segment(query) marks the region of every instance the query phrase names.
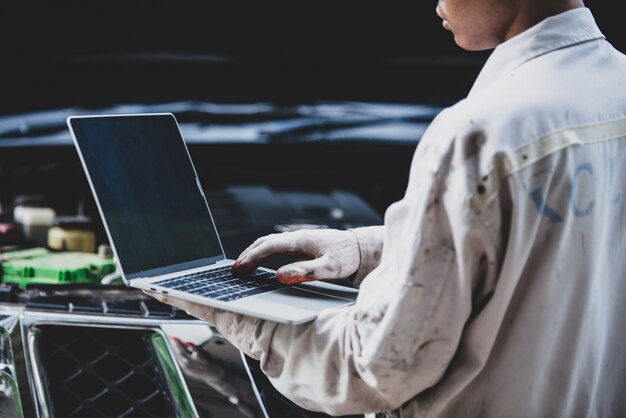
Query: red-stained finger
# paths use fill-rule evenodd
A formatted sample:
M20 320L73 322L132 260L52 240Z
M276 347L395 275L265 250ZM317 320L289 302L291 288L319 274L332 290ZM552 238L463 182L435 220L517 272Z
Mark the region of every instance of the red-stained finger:
M279 282L286 285L290 285L305 282L315 281L319 279L314 278L310 278L294 276L282 276L277 274L277 278Z
M322 280L329 280L341 278L341 267L335 263L331 262L329 255L324 255L324 256L311 260L295 262L279 268L277 272L277 276L281 282L288 281L290 277L295 277Z
M259 266L261 261L257 263L249 263L243 264L239 261L236 261L231 267L231 271L234 275L239 276L244 276L249 274L253 271Z
M237 261L231 266L231 272L238 276L244 276L250 273L256 269L260 265L269 257L257 260L256 262L250 263L246 263L242 264L241 262ZM303 252L297 251L287 251L285 252L272 254L275 256L287 256L302 260L308 260L312 259L312 256Z

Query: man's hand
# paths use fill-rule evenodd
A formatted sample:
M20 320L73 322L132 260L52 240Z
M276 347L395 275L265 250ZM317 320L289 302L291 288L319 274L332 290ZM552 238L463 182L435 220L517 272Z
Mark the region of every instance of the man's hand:
M276 273L279 281L284 284L292 284L307 281L336 279L349 277L358 270L360 262L360 255L359 244L355 236L351 231L327 230L300 230L292 232L268 235L258 239L240 255L232 268L234 274L243 275L253 271L267 258L277 255L287 255L305 259L279 268Z

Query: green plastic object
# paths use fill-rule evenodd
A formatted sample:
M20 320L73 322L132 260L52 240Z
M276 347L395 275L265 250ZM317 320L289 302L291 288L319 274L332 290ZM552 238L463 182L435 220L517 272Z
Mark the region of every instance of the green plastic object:
M92 253L72 252L51 252L44 248L32 248L34 249L21 250L3 253L0 257L2 270L2 282L16 284L20 289L24 289L30 284L51 284L60 285L65 284L98 283L105 276L115 271L115 262L110 258L106 258Z

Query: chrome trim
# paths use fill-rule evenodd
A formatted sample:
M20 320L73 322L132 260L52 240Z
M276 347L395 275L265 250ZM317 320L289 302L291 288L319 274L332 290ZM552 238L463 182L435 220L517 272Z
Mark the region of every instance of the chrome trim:
M0 333L5 335L1 336L8 345L9 354L4 353L7 357L0 359L0 363L3 363L1 369L9 378L13 379L17 389L17 407L21 409L17 412L23 416L29 417L35 415L30 389L30 381L28 372L27 361L24 355L23 344L20 322L19 312L11 311L0 309Z
M45 326L74 326L84 328L97 328L143 330L151 331L163 338L168 351L168 355L178 378L177 382L168 381L167 384L172 390L175 384L182 390L187 399L186 406L176 404L177 408L181 407L182 418L195 418L199 416L184 376L168 342L168 337L176 333L176 329L182 329L190 326L207 328L210 334L210 328L207 323L197 320L182 320L120 317L110 317L91 315L81 315L61 313L29 311L23 311L19 321L21 334L17 339L20 343L20 351L24 352L24 373L29 384L27 388L20 387L20 392L25 392L28 396L22 398L22 408L26 417L35 416L43 418L51 418L50 403L38 365L40 364L35 344L40 327ZM25 399L29 401L31 406L27 411ZM21 348L21 340L28 342ZM184 414L185 407L189 413ZM0 314L4 311L0 310Z
M39 369L36 365L40 364L37 357L37 352L34 346L36 335L39 331L37 328L24 328L23 330L26 334L27 345L28 349L27 357L29 360L29 366L28 368L30 372L31 389L33 393L34 404L38 417L47 418L51 416L48 406L50 400L45 391Z
M254 393L261 410L264 415L264 418L270 418L268 414L263 400L254 379L254 376L252 375L252 371L248 365L245 356L247 355L241 350L239 350L241 358L243 364L249 379Z
M71 324L78 324L94 326L99 324L116 325L123 327L137 328L137 326L152 327L159 326L164 323L187 324L196 324L201 321L194 319L178 319L156 318L123 317L121 316L104 316L83 314L31 311L24 311L21 322L30 325L35 323L58 324L62 325Z

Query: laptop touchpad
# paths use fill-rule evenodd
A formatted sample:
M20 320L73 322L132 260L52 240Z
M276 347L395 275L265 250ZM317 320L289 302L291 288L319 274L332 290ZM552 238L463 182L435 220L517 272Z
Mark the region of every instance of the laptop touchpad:
M327 308L350 304L350 301L344 300L329 296L292 287L287 288L283 288L277 291L262 294L255 296L254 300L264 300L275 303L290 305L304 310L319 311Z

